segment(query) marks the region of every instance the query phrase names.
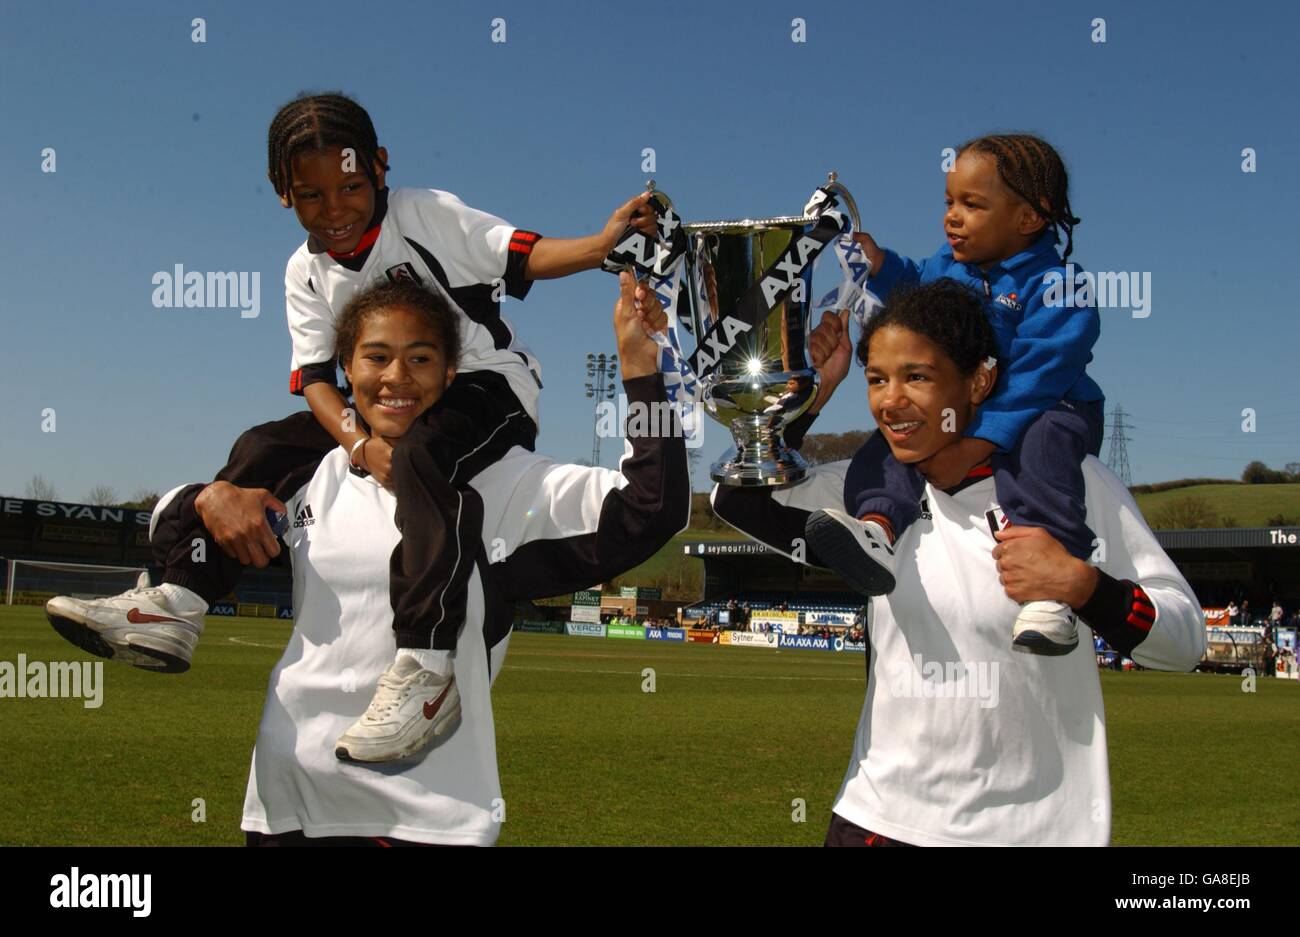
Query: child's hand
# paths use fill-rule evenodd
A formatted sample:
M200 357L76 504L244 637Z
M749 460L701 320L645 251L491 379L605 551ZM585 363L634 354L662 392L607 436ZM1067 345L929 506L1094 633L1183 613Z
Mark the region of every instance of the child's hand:
M393 447L388 440L382 437L372 436L361 449L361 464L382 486L391 491L392 487L391 478L391 463Z
M848 372L852 354L852 345L849 335L849 310L842 310L837 314L828 310L823 313L822 321L811 334L809 339L810 355L813 367L820 374L820 387L818 397L808 412L818 413Z
M657 236L657 215L649 203L651 193L646 191L633 198L614 211L605 226L602 235L606 243L606 253L613 249L619 237L629 225L646 235L653 238Z
M971 469L988 459L996 447L991 442L973 437L962 437L937 451L927 459L916 463L916 467L922 472L934 487L944 490L954 487L963 481Z
M862 248L867 259L871 265L871 275L875 275L880 269L884 261L884 251L877 244L870 234L863 232L855 232L852 237Z

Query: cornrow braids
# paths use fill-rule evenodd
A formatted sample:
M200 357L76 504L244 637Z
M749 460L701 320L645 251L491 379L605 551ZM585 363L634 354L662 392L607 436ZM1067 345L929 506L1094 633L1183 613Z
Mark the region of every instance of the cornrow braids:
M1065 231L1066 243L1063 259L1069 257L1073 248L1072 231L1082 220L1072 214L1068 197L1068 174L1060 156L1050 144L1035 135L1015 133L977 137L963 144L958 151L958 156L969 151L988 156L994 160L999 176L1008 187L1037 211L1057 230L1056 243L1060 242L1059 231Z
M378 159L378 140L370 116L360 104L340 93L309 94L303 93L280 108L271 123L268 133L268 173L277 195L292 201L292 164L295 156L302 151L323 151L334 146L352 147L364 173L374 186L379 187L374 166Z

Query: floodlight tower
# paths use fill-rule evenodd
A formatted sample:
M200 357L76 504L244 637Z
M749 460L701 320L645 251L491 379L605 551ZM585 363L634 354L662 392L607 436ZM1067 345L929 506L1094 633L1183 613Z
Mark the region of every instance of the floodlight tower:
M591 465L596 466L600 465L599 407L602 402L613 399L615 390L613 378L617 372L617 354L589 354L587 356L587 376L590 380L586 385L586 396L596 400L596 414L593 427L593 446Z

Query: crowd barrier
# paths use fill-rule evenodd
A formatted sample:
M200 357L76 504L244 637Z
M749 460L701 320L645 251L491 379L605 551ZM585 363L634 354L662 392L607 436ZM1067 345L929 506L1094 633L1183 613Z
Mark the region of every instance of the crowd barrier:
M645 636L647 640L656 640L677 642L681 643L686 641L686 629L671 627L655 627L645 626Z
M528 633L542 633L629 640L648 640L681 643L701 643L737 647L860 652L865 651L865 644L849 641L842 637L826 638L804 635L784 635L776 632L718 631L707 629L637 625L611 625L580 621L521 620L514 623L513 630ZM292 606L220 601L212 604L207 614L228 617L236 616L293 619Z
M572 636L606 637L606 626L603 624L595 624L587 622L573 622L571 621L566 623L565 627L566 633Z
M852 641L842 636L828 638L810 635L785 635L777 632L717 631L706 629L650 626L646 625L596 624L585 622L546 623L525 621L514 626L516 631L563 633L571 635L625 640L629 639L711 644L733 647L746 647L776 649L816 650L834 652L866 652L866 643Z

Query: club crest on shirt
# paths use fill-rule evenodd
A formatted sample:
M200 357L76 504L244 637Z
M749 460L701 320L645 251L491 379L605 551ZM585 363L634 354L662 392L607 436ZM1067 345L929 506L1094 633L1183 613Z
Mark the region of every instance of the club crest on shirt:
M1015 292L998 295L994 301L999 304L1004 306L1017 312L1022 311L1022 305L1018 300Z
M986 519L991 533L995 533L1009 526L1009 521L1005 513L995 502L986 513Z
M412 264L408 262L403 262L387 269L385 272L390 281L407 280L419 284L421 281Z

